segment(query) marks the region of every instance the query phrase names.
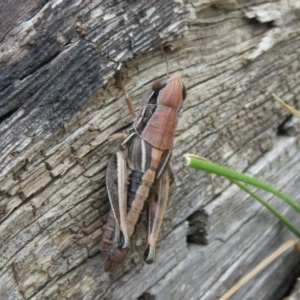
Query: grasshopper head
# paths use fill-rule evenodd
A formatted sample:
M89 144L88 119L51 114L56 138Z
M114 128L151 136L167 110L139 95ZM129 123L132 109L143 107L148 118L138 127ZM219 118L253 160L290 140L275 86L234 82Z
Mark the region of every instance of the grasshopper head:
M168 78L158 81L153 84L152 88L154 92L158 92L157 100L156 104L170 107L174 109L179 110L181 107L183 100L185 100L186 96L186 90L184 85L180 77L176 75L173 75L169 78Z

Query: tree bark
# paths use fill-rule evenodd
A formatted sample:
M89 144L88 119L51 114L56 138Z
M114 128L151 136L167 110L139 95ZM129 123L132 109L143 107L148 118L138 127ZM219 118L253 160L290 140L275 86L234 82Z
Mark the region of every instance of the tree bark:
M5 1L0 4L0 96L0 299L216 299L246 273L291 235L269 212L224 179L185 168L182 157L183 153L195 153L216 162L253 175L275 186L299 201L300 167L299 142L297 138L277 134L278 125L284 133L292 131L285 121L289 114L272 100L272 92L299 110L300 46L300 6L297 0L269 2L254 1L178 1L174 0L160 1L34 1L24 4L18 1ZM111 273L104 272L99 243L109 208L105 187L105 172L108 159L119 144L110 141L111 136L131 127L132 120L125 106L123 93L114 82L114 74L118 68L130 84L128 91L137 110L143 95L155 80L166 76L166 67L156 37L157 31L163 41L169 62L170 72L180 75L187 89L187 96L180 117L172 161L176 176L162 230L156 261L153 265L145 265L142 258L146 240L146 224L142 221L136 231L128 258ZM299 273L299 254L291 250L235 294L231 299L281 299L290 287L290 283ZM300 222L294 211L269 195L260 193L299 226Z

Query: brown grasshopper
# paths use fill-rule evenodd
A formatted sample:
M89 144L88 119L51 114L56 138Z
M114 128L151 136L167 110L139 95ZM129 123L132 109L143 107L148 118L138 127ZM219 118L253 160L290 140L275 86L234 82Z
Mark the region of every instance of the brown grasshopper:
M186 96L186 90L179 76L173 75L168 78L155 82L149 92L144 96L141 108L132 128L127 137L121 144L116 152L111 158L107 167L106 180L107 190L111 206L111 210L106 224L104 228L101 246L101 251L105 259L105 270L109 270L116 264L122 262L128 251L129 243L137 224L145 202L149 200L148 211L148 245L144 255L144 262L149 263L154 263L157 243L163 218L167 205L169 195L170 173L170 161L179 111Z

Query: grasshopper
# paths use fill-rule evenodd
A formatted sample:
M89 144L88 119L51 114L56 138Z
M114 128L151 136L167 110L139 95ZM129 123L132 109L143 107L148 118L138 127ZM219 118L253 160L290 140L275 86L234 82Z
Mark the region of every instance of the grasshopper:
M121 263L127 254L130 241L146 201L148 201L148 244L143 259L147 263L154 263L158 238L169 196L169 187L172 176L170 161L173 146L179 111L186 96L186 89L179 76L173 75L165 79L154 82L151 89L143 97L141 108L132 128L116 152L111 158L108 165L106 175L106 185L111 208L107 222L104 227L101 245L101 251L105 260L105 270L109 270L116 264Z

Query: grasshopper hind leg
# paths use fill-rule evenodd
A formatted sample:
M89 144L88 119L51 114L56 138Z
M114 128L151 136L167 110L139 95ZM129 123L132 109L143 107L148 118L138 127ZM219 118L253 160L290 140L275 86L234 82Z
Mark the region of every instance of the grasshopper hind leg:
M119 233L116 237L116 242L124 248L129 246L129 238L127 230L126 213L127 215L127 168L126 157L121 148L111 158L108 165L106 175L106 182L107 190L112 211L115 221L115 227Z
M156 258L156 249L160 231L163 219L167 205L169 196L169 174L167 169L162 174L162 175L158 180L156 187L149 200L148 219L148 245L146 250L144 254L144 261L149 264L153 263Z

